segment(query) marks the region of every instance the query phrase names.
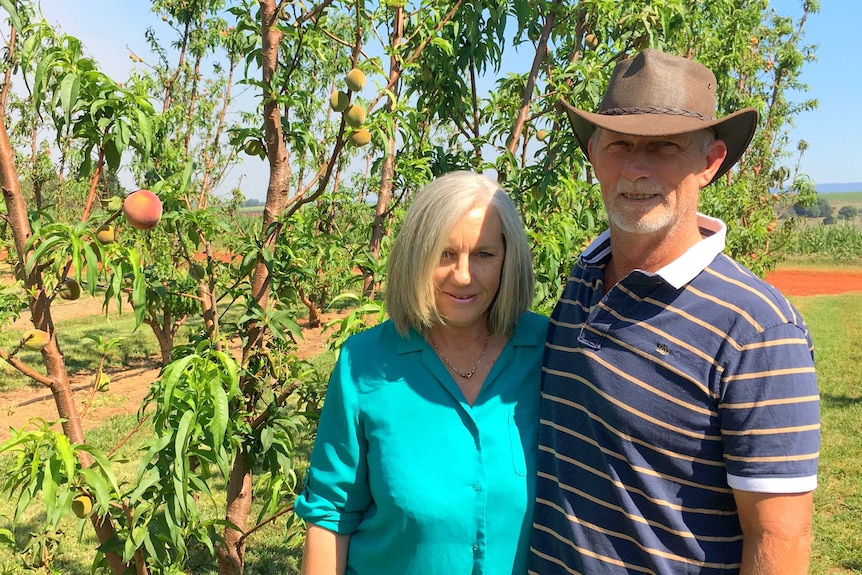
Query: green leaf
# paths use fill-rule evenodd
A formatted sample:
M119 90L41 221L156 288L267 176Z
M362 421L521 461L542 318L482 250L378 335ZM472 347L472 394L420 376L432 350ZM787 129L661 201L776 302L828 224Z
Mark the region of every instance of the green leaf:
M159 484L161 480L161 477L157 468L149 467L143 475L139 477L138 484L128 497L130 504L134 506L137 506L140 499L147 490ZM165 436L169 439L171 437Z
M60 95L61 107L64 113L65 120L67 124L71 124L71 116L74 105L77 101L80 88L80 77L75 73L68 73L63 78L60 84Z
M0 5L9 15L9 20L11 24L14 28L20 32L22 31L22 22L19 14L14 3L9 0L0 0Z
M110 489L108 484L102 476L93 469L89 467L81 469L81 474L86 482L88 491L94 494L97 502L103 508L107 506L112 499Z
M117 143L114 138L110 138L105 142L104 147L105 156L108 166L112 170L116 170L119 168L121 161L121 150L118 148Z
M191 431L194 424L196 415L195 411L190 409L184 413L177 428L174 444L175 450L175 457L177 462L183 462L187 459L186 454L186 448Z
M58 433L54 435L54 444L57 455L64 465L65 471L65 476L67 480L73 479L75 475L77 466L77 460L71 448L68 438L64 434Z
M161 396L158 400L162 404L157 414L156 423L158 423L157 430L162 430L167 423L165 419L170 412L174 397L174 391L185 372L189 364L199 358L199 356L193 355L188 355L177 360L170 362L164 369L161 380L161 384L163 388Z
M95 448L88 445L78 445L75 447L79 450L88 452L94 460L93 465L89 469L98 469L116 493L120 493L120 490L111 462L103 452Z
M229 419L229 411L228 398L218 378L213 377L208 380L209 390L213 404L213 409L212 420L208 421L207 426L212 434L214 447L223 443Z

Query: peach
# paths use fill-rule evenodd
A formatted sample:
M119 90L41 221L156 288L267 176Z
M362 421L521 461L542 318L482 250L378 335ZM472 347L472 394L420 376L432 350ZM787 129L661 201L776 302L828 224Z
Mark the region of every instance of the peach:
M371 135L370 131L364 128L360 128L352 132L349 137L349 140L352 145L359 147L367 145L371 140Z
M142 189L134 192L127 196L123 204L123 209L125 217L132 227L142 230L149 230L156 226L160 220L162 215L162 204L157 195L148 190Z
M345 78L345 83L350 91L356 92L360 91L364 86L366 82L365 74L360 70L356 68L352 68L347 74Z
M77 300L81 294L81 288L78 282L72 278L66 278L61 285L58 293L61 298L67 300Z
M333 111L338 112L342 112L348 107L349 103L349 95L342 91L332 91L330 98L330 106Z
M37 351L39 351L46 346L50 339L50 335L46 331L38 329L30 329L25 332L22 337L23 346L27 349Z
M114 242L116 238L115 229L111 226L106 224L99 227L96 232L96 238L100 243L104 244L108 244Z
M366 117L366 113L365 109L357 105L352 105L344 112L346 124L353 128L359 128L365 121Z
M83 519L87 517L92 509L92 500L87 496L82 494L75 497L71 505L71 509L75 516L81 519Z

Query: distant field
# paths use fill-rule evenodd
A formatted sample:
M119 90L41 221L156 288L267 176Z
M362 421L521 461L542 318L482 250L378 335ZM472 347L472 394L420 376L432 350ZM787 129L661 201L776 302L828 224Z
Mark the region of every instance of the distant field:
M862 206L862 191L858 191L856 192L843 192L823 194L818 194L818 197L821 197L829 201L830 205L840 208L841 206L848 205L853 205L857 207Z

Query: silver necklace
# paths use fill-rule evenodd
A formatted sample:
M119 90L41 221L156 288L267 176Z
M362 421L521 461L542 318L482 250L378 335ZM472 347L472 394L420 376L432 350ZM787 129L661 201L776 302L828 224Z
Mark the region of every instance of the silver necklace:
M433 337L429 335L430 342L437 353L447 366L458 375L464 378L468 379L472 378L481 363L485 357L492 334L489 333L484 344L481 354L473 368L468 371L463 372L456 368L444 354L440 349Z

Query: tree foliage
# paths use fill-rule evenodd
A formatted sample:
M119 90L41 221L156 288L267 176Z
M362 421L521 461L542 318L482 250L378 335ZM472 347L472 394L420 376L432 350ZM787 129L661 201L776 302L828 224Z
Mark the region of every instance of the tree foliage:
M53 335L43 354L47 376L2 349L0 358L52 391L62 423L61 432L44 425L18 431L1 449L18 457L4 491L25 507L46 496L45 522L29 543L30 555L50 569L56 521L82 493L94 503L87 515L101 545L93 552L98 570L169 573L186 570L192 545L217 558L220 573L241 574L254 533L290 513L300 481L297 443L313 431L324 385L321 375L295 355L299 309L305 307L311 324L327 306L349 301L355 308L332 334L334 343L386 315L377 292L384 290L388 247L415 192L434 176L457 168L493 173L518 203L532 244L538 284L534 309L547 312L556 300L577 253L606 227L598 186L567 122L560 100L594 110L617 60L648 45L697 59L717 72L720 115L748 105L760 111L759 133L738 165L703 194L700 209L729 221L728 250L759 274L775 264L776 208L814 203L814 187L797 166L807 144L790 146L793 119L817 103L790 97L805 90L799 75L816 51L805 43L804 24L819 4L804 0L796 17L777 16L763 0L579 0L460 0L353 2L153 0L152 13L167 26L146 32L147 53L129 53L136 67L122 83L106 76L77 40L46 24L29 1L1 2L8 26L6 72L0 96L0 169L5 207L0 232L17 280L0 288L0 322L15 319L25 300L34 326L52 334L51 301L69 276L108 304L131 307L139 324L149 326L159 339L163 369L140 412L140 427L150 431L134 481L113 481L115 460L88 445L71 392L64 357ZM128 168L138 186L158 193L165 217L155 229L141 232L123 224L117 169ZM240 158L269 167L265 191L241 185L226 198L215 191ZM249 195L263 198L260 215L244 216L238 210ZM348 90L344 76L357 67L369 81L359 90ZM119 240L103 245L94 235L105 223L115 226ZM203 320L181 345L174 338L192 315ZM354 112L333 110L329 97L341 90ZM372 134L367 146L349 143L358 128ZM237 88L255 95L238 110ZM14 77L22 77L24 89L11 89Z

